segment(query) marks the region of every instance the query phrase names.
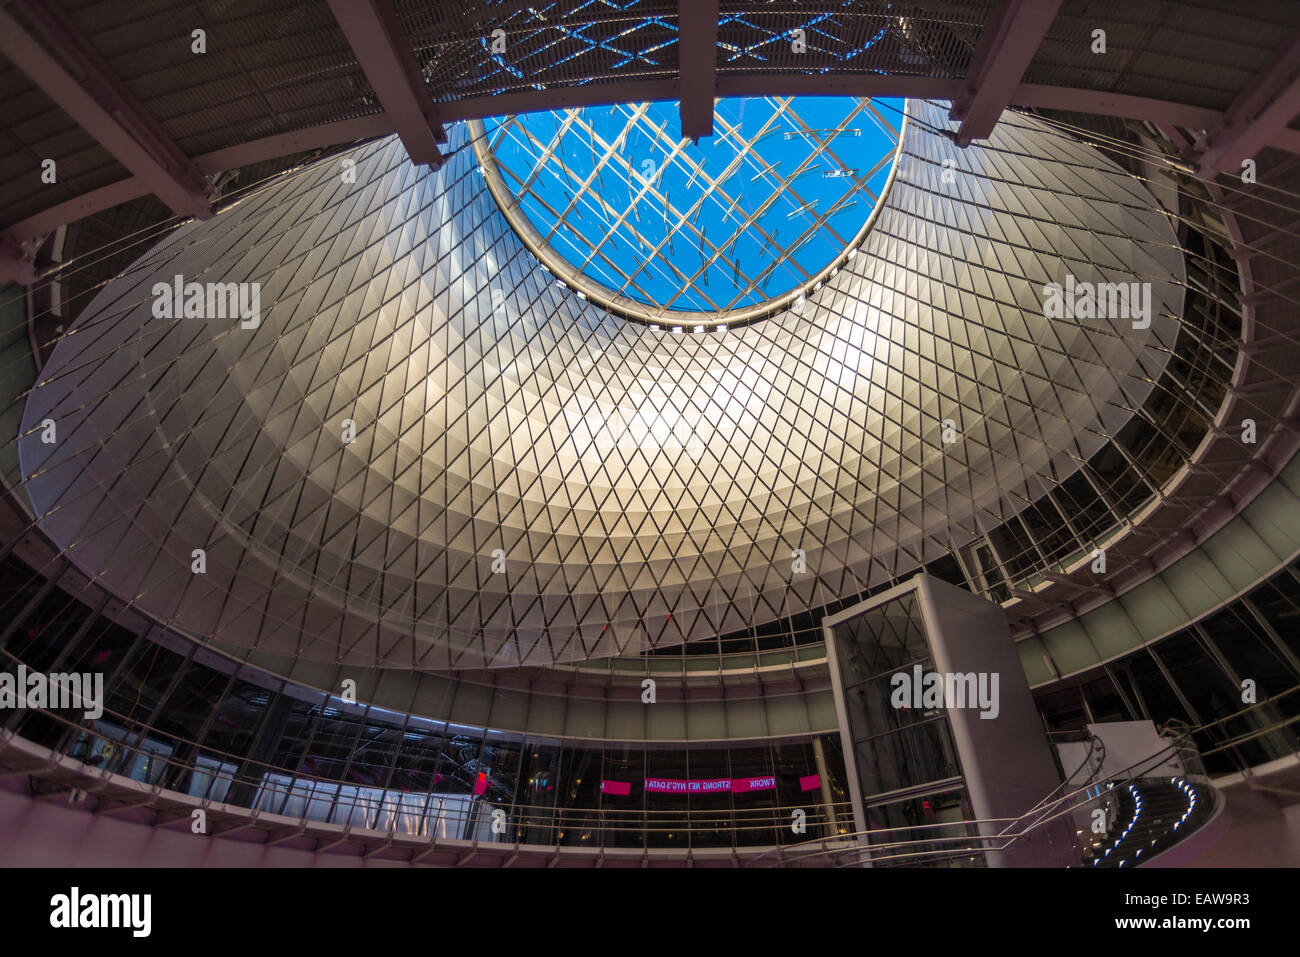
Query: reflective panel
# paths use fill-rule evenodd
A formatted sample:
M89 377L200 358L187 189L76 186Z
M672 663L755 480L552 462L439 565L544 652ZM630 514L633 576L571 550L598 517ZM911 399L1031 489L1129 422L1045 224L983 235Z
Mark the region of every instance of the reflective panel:
M337 158L302 168L208 221L182 226L101 291L58 344L28 398L18 445L25 487L43 531L79 569L157 620L232 646L324 662L442 669L534 665L635 653L768 624L871 589L974 542L1105 448L1151 392L1178 336L1183 270L1175 236L1145 187L1086 145L1060 137L1033 118L1009 114L988 144L960 150L943 134L944 110L911 100L901 163L861 250L807 297L806 306L727 333L677 334L635 325L557 285L513 229L475 166L464 126L449 130L453 152L440 170L414 169L395 138L354 149L355 181L340 176ZM1049 311L1043 289L1080 278L1149 284L1149 324ZM218 296L234 288L250 315L208 314L203 295L175 294L176 283ZM41 441L44 419L58 420L59 442Z

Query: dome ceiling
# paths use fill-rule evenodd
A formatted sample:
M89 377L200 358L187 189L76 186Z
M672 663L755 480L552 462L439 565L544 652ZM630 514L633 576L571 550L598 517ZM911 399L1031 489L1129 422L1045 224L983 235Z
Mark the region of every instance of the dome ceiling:
M1129 419L1167 363L1181 312L1183 271L1171 226L1143 186L1091 149L1008 112L987 145L958 150L946 136L946 110L912 100L896 178L861 249L795 311L738 329L678 334L627 322L557 284L514 234L478 171L463 126L453 128L450 159L437 171L411 166L397 140L380 141L288 174L209 221L184 225L104 289L58 345L26 404L20 448L25 483L43 529L82 570L160 621L197 636L320 661L433 669L536 664L629 653L735 630L817 607L891 579L970 541L1067 476ZM1044 284L1082 282L1150 282L1151 327L1137 330L1129 320L1045 316ZM243 283L249 319L167 315L160 288L182 283Z

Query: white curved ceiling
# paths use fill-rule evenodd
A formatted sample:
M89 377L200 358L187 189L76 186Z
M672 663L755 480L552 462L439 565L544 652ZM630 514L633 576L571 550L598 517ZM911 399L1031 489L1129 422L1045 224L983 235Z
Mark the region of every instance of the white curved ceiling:
M354 149L355 183L337 157L286 176L207 222L185 225L104 289L54 351L27 403L20 446L25 483L45 531L79 567L165 624L237 645L330 662L437 668L538 664L621 653L734 630L819 606L900 575L976 537L1065 477L1123 424L1160 375L1179 324L1183 270L1171 227L1143 186L1090 149L1009 113L987 145L958 150L944 135L946 111L913 101L897 179L861 251L795 313L724 332L671 334L628 323L558 287L508 228L476 169L462 127L452 130L454 154L440 171L412 167L395 139ZM1151 282L1153 323L1044 317L1042 285L1069 275L1083 282ZM156 318L152 287L179 274L188 282L260 282L261 323L253 330L227 318ZM57 422L57 442L41 441L43 420ZM206 572L191 572L193 549L206 551ZM355 420L355 442L343 441L344 419ZM493 550L504 552L505 573L493 572ZM943 420L953 419L954 442L943 442Z

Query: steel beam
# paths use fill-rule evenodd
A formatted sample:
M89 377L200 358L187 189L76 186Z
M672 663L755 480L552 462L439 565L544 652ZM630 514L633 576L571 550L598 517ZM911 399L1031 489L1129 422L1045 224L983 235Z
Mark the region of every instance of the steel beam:
M1013 101L1020 106L1098 114L1129 119L1148 120L1159 125L1180 126L1190 128L1206 128L1222 120L1223 114L1217 110L1169 101L1078 87L1060 87L1037 84L1020 84Z
M1296 31L1246 89L1241 92L1226 113L1223 125L1209 134L1207 147L1198 159L1200 175L1212 176L1231 170L1239 170L1244 160L1253 158L1300 113L1300 31Z
M1300 285L1300 271L1281 282L1268 287L1261 287L1256 284L1256 288L1241 299L1244 306L1258 306L1272 299L1286 299L1292 292L1299 291L1295 288Z
M390 120L383 112L372 115L315 126L287 133L272 135L195 157L194 162L207 173L215 173L285 156L294 153L334 146L393 134ZM139 178L131 177L57 204L10 225L5 231L17 240L24 241L50 233L56 228L148 194L150 190Z
M180 184L194 195L200 206L206 204L212 193L212 182L176 144L162 127L134 97L108 64L79 32L65 14L56 5L34 0L16 0L16 4L51 44L55 51L72 69L74 76L107 112L118 120L136 140L146 148Z
M953 102L950 118L962 121L955 138L959 146L967 146L973 139L984 139L989 136L1005 108L1011 104L1021 79L1061 6L1062 0L1001 0L991 19L982 30L961 93Z
M1054 584L1073 588L1083 592L1113 595L1113 588L1109 587L1107 582L1091 582L1081 581L1065 575L1049 570L1042 571L1042 577Z
M711 137L713 133L713 117L717 78L716 70L719 0L678 0L680 111L682 136L696 142L701 137Z
M437 109L430 96L422 74L390 0L329 0L329 5L360 65L412 161L421 165L439 166L443 160L437 143L446 140Z
M74 67L84 78L84 84L64 69L16 19L0 7L0 52L44 91L46 95L178 215L207 218L213 215L204 183L193 179L191 167L177 159L179 150L169 157L166 136L160 140L149 131L157 126L119 84L115 87L101 61L84 58L75 48L66 51ZM132 127L139 131L139 139L131 131Z
M959 80L867 74L849 76L789 74L740 75L724 74L717 78L717 96L794 96L807 94L950 99L957 95ZM674 80L630 80L469 98L439 105L443 122L562 108L677 99L678 83ZM1224 114L1216 110L1162 100L1077 88L1021 84L1012 100L1018 105L1144 120L1197 129L1209 129L1222 122ZM194 157L195 164L206 173L219 172L308 150L336 146L394 133L392 117L384 112L263 137ZM52 232L55 228L150 193L149 184L139 177L130 177L52 206L3 228L21 242ZM1300 130L1286 128L1274 134L1268 146L1300 155Z

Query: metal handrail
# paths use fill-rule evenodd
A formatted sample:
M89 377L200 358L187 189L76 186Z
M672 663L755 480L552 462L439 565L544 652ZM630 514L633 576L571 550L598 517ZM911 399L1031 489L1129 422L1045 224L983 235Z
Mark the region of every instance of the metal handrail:
M938 825L910 827L904 830L914 830L936 826L964 826L1011 822L996 835L966 835L968 852L981 853L987 850L1003 851L1029 833L1068 814L1096 798L1087 792L1100 785L1128 782L1143 776L1136 769L1150 770L1190 740L1190 731L1178 735L1170 744L1099 781L1094 780L1068 794L1052 799L1052 795L1060 786L1019 817L1013 818L971 819ZM772 855L778 855L783 860L789 854L801 854L804 860L830 854L849 852L870 853L873 861L893 860L897 855L878 856L872 852L902 845L871 843L871 838L897 829L869 829L864 831L851 831L834 840L847 842L847 846L826 848L827 839L817 839L777 848L756 857L750 863L755 864ZM1005 838L1005 842L995 848L981 846L987 841L997 841ZM940 838L927 838L926 840L906 843L936 843ZM1015 825L1027 821L1031 822L1021 830L1011 830ZM809 848L810 852L803 855L802 848ZM821 849L810 851L819 844ZM1075 800L1083 794L1084 800Z
M892 834L991 824L1007 824L997 835L934 836L880 844L861 844L876 852L922 844L967 841L968 850L982 851L986 842L1005 839L1002 850L1032 831L1076 808L1067 804L1098 784L1095 780L1065 795L1056 795L1105 743L1093 736L1083 765L1028 811L1016 818L959 821L839 833L784 846L778 839L788 824L779 819L798 809L806 812L808 826L839 827L840 813L849 811L851 801L749 808L664 810L645 808L588 807L494 803L479 796L451 792L415 791L351 780L318 776L207 746L105 708L104 715L120 722L122 739L101 733L42 707L29 709L66 728L56 752L78 761L69 751L85 737L113 744L116 754L101 767L81 762L106 774L119 773L140 758L160 762L165 769L209 778L203 800L207 803L219 783L248 785L254 788L248 808L257 812L271 795L285 808L291 799L303 801L303 822L309 821L314 800L330 802L325 821L350 820L360 809L363 819L393 815L420 812L422 828L435 801L440 806L432 824L454 821L467 825L483 818L482 807L508 811L511 830L517 834L527 829L600 831L615 834L639 834L646 841L650 834L683 832L688 836L723 829L740 833L772 830L774 849L783 854L830 841L856 846L863 838L886 837ZM1177 734L1165 749L1101 780L1114 782L1141 765L1187 746L1193 734L1222 723L1300 690L1298 686L1196 728L1172 721L1165 726ZM174 752L179 745L192 746L196 753L217 763L215 768L175 759ZM142 743L147 735L165 739L174 753L164 757ZM468 803L462 811L447 812L447 799L465 799ZM164 773L150 771L145 780L161 791ZM423 803L418 807L406 806L402 795L413 795ZM230 763L249 770L242 773L225 771L220 765ZM287 784L267 780L271 774L287 778ZM19 659L5 649L0 655L17 663ZM1294 718L1276 724L1277 728L1293 722ZM345 788L356 788L356 793L345 795Z
M589 808L573 808L512 804L499 807L514 813L510 825L517 836L534 829L553 834L556 841L564 837L566 831L638 835L646 842L650 834L683 832L689 836L724 827L730 833L772 830L774 836L783 829L777 822L777 814L794 810L793 806L713 811ZM335 791L319 799L331 799L327 822L342 820L350 824L358 809L362 811L364 827L377 830L369 825L387 811L395 821L387 832L396 831L396 816L406 810L421 811L420 827L413 836L434 832L451 823L461 824L464 837L471 826L486 824L484 808L499 809L489 802L475 803L472 796L423 792L423 806L404 810L400 802L386 809L387 794L415 793L339 780L298 775L290 777L288 786L260 779L250 810L257 810L267 794L296 797L304 801L303 824L310 820L310 805L322 788ZM1047 820L1040 820L1021 831L1008 836L1006 827L999 835L968 834L951 837L936 835L925 838L869 845L855 845L865 851L869 846L874 861L897 860L942 856L959 857L989 849L1002 849ZM119 769L127 763L125 756L157 758L156 752L96 733L45 709L31 709L91 737L97 737L122 749L113 762ZM970 826L982 823L1015 823L1025 817L937 823L875 830L868 833L877 837L894 833ZM233 783L241 777L191 763L176 761L169 757L162 759L164 766L189 770L211 777L204 801L210 798L213 782L222 780ZM471 802L459 811L448 812L444 798L465 798ZM608 819L611 815L643 818L642 824L627 826ZM359 793L362 788L380 791L380 800L367 799ZM735 817L766 818L770 815L773 822L743 823ZM342 801L342 787L356 787L359 792ZM963 842L951 849L934 849L934 843ZM648 820L655 815L678 818L661 824ZM986 843L1009 838L1000 848L985 848ZM430 822L429 807L436 800L440 806ZM832 803L832 811L847 808L849 801ZM819 814L817 823L831 824L831 817ZM846 848L830 848L818 853L842 853ZM296 794L300 782L308 786L305 794ZM103 774L117 773L110 766L100 769ZM852 839L851 832L833 840ZM1177 745L1177 741L1161 751L1159 756ZM251 762L259 767L275 767L261 762ZM797 851L801 845L781 850ZM1074 808L1054 814L1053 819ZM773 852L763 853L756 861ZM550 843L518 841L514 843ZM473 835L477 841L484 835Z
M1242 716L1249 712L1265 706L1300 691L1300 683L1285 690L1260 701L1256 702L1227 715L1191 728L1192 732L1200 732ZM1172 719L1165 724L1168 725L1175 723L1185 725L1186 723Z
M1195 727L1179 721L1167 721L1164 729L1175 732L1169 744L1123 769L1098 781L1093 781L1069 794L1050 802L1047 798L1013 822L1018 823L1047 810L1048 803L1055 812L1049 817L1032 822L1029 826L1013 832L1007 827L996 837L1008 837L1007 842L994 849L1003 850L1031 831L1063 816L1086 804L1091 797L1070 806L1063 806L1079 795L1101 784L1124 783L1142 778L1145 772L1162 762L1167 755L1190 752L1200 756L1193 737L1195 732L1209 726L1227 721L1270 701L1300 689L1296 687L1206 725ZM889 832L886 828L862 832L850 832L844 835L847 846L827 848L825 839L778 848L758 856L750 863L757 863L775 853L783 859L789 854L800 854L802 848L811 848L819 844L823 847L802 856L803 860L833 854L869 854L873 863L923 856L924 852L879 855L875 852L903 845L895 844L870 844L869 837ZM967 850L979 853L986 849L982 847L986 836L972 836ZM961 822L950 822L955 825L989 823L996 821L974 819ZM948 857L966 856L962 849L954 849ZM1276 727L1292 723L1295 719L1277 723ZM940 838L929 838L927 843L937 843Z
M452 792L412 791L351 780L316 776L212 748L137 722L131 722L106 707L103 715L123 721L122 739L83 726L79 722L44 708L28 708L65 729L62 748L50 749L102 775L123 774L138 759L157 762L158 770L150 769L143 782L160 791L169 771L189 772L208 780L201 798L206 803L227 803L211 797L221 783L251 785L254 789L246 808L276 813L268 804L286 807L291 800L303 803L302 821L349 822L359 813L364 820L413 813L435 828L447 822L468 825L489 821L491 809L507 811L508 833L495 835L507 843L509 834L538 829L545 831L596 831L647 836L680 832L690 835L722 830L739 833L770 831L775 839L794 810L805 810L808 826L833 826L838 815L848 813L849 801L783 806L669 809L560 806L494 802L482 796ZM187 743L214 763L214 767L162 755L139 740L151 732L173 747ZM99 740L114 747L113 756L101 765L90 764L69 752L77 743ZM316 801L329 801L329 810L322 820L310 813ZM253 773L227 772L222 764L241 764ZM463 808L449 809L448 800L466 802ZM419 803L406 805L404 795L412 796ZM288 779L276 782L271 775Z

